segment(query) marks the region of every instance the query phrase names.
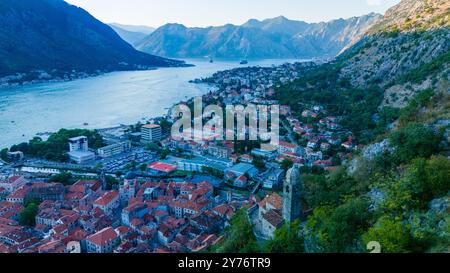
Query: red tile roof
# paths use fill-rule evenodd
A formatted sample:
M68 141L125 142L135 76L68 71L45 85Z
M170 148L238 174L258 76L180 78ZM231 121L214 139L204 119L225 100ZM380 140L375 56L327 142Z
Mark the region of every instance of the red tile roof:
M162 172L167 173L169 173L176 170L177 168L177 166L161 162L155 162L149 165L148 164L148 168Z
M284 220L279 210L269 210L268 212L263 214L263 218L273 226L277 228L284 222Z
M12 199L21 199L25 198L26 194L29 189L30 188L25 186L18 189L8 196L7 198Z
M248 180L246 176L245 175L241 175L243 176L240 176L237 180L244 183L248 182Z
M88 237L87 238L86 240L96 245L100 246L104 246L113 241L117 239L117 234L113 228L109 227L102 230Z
M10 184L14 183L18 180L24 177L22 176L12 176L7 179L3 181L0 181L2 183Z
M280 146L292 149L296 149L298 146L298 145L291 143L286 142L284 141L280 141L279 144Z
M160 127L160 125L154 124L145 124L147 125L143 125L142 128L151 129L161 128Z
M281 210L283 205L283 201L282 197L278 194L276 193L272 193L272 194L265 197L259 204L259 206L265 208L267 203L268 204L269 204L276 209Z
M114 199L118 198L119 194L119 192L115 190L116 191L110 191L106 193L101 197L96 200L94 204L100 206L105 206L111 203Z
M231 209L232 212L232 208L230 207L226 204L223 204L218 206L213 209L218 215L222 216L226 216L227 214Z
M120 235L129 233L131 230L132 229L126 226L121 226L117 228L116 227L116 232Z

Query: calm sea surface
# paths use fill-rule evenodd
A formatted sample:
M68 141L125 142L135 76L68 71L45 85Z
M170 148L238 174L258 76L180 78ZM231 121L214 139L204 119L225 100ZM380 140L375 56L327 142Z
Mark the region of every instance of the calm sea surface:
M212 89L209 86L189 83L189 80L209 76L218 71L241 66L238 61L217 61L211 64L207 61L199 60L187 60L187 62L197 66L186 68L165 68L152 71L118 72L111 73L96 77L67 82L39 84L15 87L0 88L0 148L27 141L40 132L54 132L62 128L85 128L89 129L113 127L122 124L133 124L143 119L159 116L167 113L168 108L175 103L188 98L204 94ZM250 61L249 66L266 66L277 65L295 60L264 60L260 61Z

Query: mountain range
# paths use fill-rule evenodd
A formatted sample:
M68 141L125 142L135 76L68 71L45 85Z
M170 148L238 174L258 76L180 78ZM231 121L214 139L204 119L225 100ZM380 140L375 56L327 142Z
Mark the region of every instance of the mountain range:
M179 24L167 24L157 29L139 43L135 45L137 49L147 53L174 58L188 58L209 56L215 58L308 58L319 57L334 57L350 44L359 38L383 16L373 13L364 16L319 23L308 23L301 21L290 20L282 16L262 21L253 19L240 26L228 24L220 27L196 28L189 28Z
M108 25L114 28L118 28L126 31L148 35L155 31L155 28L147 26L141 25L127 25L116 23L110 23Z
M139 52L123 40L108 26L96 19L83 9L70 5L62 0L1 0L0 5L0 75L10 75L16 73L25 73L37 70L49 72L74 70L88 72L99 70L104 71L146 69L152 67L181 66L183 62L166 59Z
M145 38L152 33L155 29L155 28L144 26L124 25L116 23L110 23L112 24L108 24L121 38L130 44L134 46L138 45Z

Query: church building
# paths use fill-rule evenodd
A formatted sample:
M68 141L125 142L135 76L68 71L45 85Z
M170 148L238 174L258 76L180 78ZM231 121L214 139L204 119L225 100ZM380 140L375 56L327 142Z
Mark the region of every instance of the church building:
M286 180L283 187L283 195L282 197L276 193L274 193L264 198L259 204L259 217L260 231L261 235L267 239L273 238L275 231L286 223L301 219L302 215L301 199L303 188L303 184L301 180L300 169L298 165L296 165L287 172Z

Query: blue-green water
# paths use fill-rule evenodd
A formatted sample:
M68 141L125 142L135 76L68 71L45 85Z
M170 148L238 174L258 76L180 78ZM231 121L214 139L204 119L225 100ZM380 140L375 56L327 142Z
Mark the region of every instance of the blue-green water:
M182 68L167 68L151 71L115 72L96 77L66 82L38 84L23 86L0 88L0 148L27 141L40 132L54 132L61 128L103 128L117 126L121 124L133 124L142 119L159 116L167 113L167 108L180 101L192 97L204 94L210 90L208 86L189 83L189 80L209 76L218 71L241 66L238 61L217 61L212 64L203 60L187 60L196 67ZM248 66L258 65L263 66L282 64L288 60L265 60L249 62Z

